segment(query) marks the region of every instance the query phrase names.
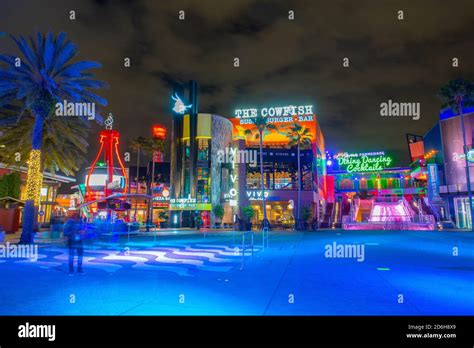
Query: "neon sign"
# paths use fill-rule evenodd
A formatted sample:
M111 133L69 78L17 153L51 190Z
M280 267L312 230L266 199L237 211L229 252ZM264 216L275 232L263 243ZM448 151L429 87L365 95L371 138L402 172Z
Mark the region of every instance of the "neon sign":
M242 163L246 163L245 158L243 154L245 150L237 150L237 148L230 148L230 153L228 147L225 148L225 155L223 150L218 150L218 163L232 163L232 169L235 169L235 164ZM238 187L237 183L238 179L237 171L235 174L232 172L230 173L231 187L228 192L224 193L224 200L229 202L230 206L234 207L238 207ZM234 155L242 153L242 158ZM256 165L256 154L255 156L255 167ZM239 160L243 159L243 161Z
M474 149L472 149L468 151L467 154L467 161L471 163L474 163Z
M392 157L388 156L383 152L370 152L368 153L340 153L334 156L337 160L340 167L345 169L348 173L357 172L364 172L381 171L391 165L393 161Z
M263 200L263 198L262 191L257 191L253 190L255 191L246 191L246 193L248 200ZM267 193L269 192L265 191L264 196L267 200L269 194Z
M180 114L184 114L186 111L187 110L192 107L192 104L186 105L184 103L175 92L174 96L171 97L174 102L175 100L175 103L173 109L174 112Z
M463 161L465 161L466 157L465 153L461 153L453 152L453 156L452 158L454 162ZM467 161L471 163L474 163L474 149L472 149L468 151L467 155Z
M152 129L153 135L154 138L161 139L165 140L167 133L167 128L161 125L153 125Z
M244 109L236 109L234 113L236 118L254 118L259 115L263 117L288 117L292 119L292 116L298 116L313 115L313 105L290 105L279 107L275 106L267 107L259 109L254 108Z
M176 198L176 199L174 198L170 199L170 203L175 204L186 204L190 203L193 204L197 203L197 202L196 198L193 198L189 195L188 197L184 197Z

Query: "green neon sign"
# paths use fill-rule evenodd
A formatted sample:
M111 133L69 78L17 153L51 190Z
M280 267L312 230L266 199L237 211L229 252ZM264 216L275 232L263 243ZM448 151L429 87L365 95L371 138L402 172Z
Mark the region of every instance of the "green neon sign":
M374 172L381 171L388 167L392 164L393 160L392 156L388 156L383 152L377 152L373 153L355 153L351 154L347 153L342 153L335 156L341 169L345 169L348 173L359 172Z
M212 205L208 203L170 203L169 208L169 210L176 211L196 210L201 211L211 211L212 209Z

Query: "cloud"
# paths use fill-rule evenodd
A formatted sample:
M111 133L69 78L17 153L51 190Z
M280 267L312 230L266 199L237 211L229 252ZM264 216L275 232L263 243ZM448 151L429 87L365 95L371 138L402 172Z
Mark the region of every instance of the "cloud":
M0 16L1 32L32 34L38 30L66 31L80 47L80 58L100 61L104 66L97 76L111 84L111 89L102 93L109 101L109 109L116 117L116 128L123 132L125 146L134 136L151 134L150 126L155 123L171 124L169 105L170 87L173 81L197 80L201 87L200 108L202 112L211 111L230 117L235 107L303 102L314 104L329 148L333 150L391 150L397 153L402 165L407 164L405 133L423 134L437 121L440 103L435 96L438 88L452 78L460 76L473 79L472 33L474 28L474 3L469 0L452 3L438 0L332 1L199 0L173 1L108 1L50 0L39 2L31 0L3 0ZM379 114L379 104L387 99L421 102L421 120L381 118ZM0 39L0 50L10 52L14 48L6 37ZM456 69L451 66L452 57L460 58L460 67ZM69 12L72 8L76 11L77 21L69 21ZM132 66L126 69L122 63L125 57L130 57ZM350 68L344 68L341 61L345 57L350 58ZM180 9L186 12L186 21L180 21L178 16ZM397 20L397 10L404 10L404 21ZM288 10L295 11L295 21L288 20ZM233 67L234 57L240 58L240 68ZM94 145L95 134L90 141Z

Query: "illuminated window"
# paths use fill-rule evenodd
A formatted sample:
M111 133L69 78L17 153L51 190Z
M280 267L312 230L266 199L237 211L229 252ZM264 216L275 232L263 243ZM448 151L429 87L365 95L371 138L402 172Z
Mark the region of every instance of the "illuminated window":
M198 161L205 161L209 160L209 139L198 139Z
M186 196L190 194L190 173L189 168L185 168L184 171L184 195Z
M210 196L209 175L209 169L207 168L198 168L197 171L198 176L197 181L197 198L198 202L205 203L211 202L210 201Z
M189 138L187 141L186 139L184 146L185 144L184 151L185 160L189 160L190 158L190 143Z

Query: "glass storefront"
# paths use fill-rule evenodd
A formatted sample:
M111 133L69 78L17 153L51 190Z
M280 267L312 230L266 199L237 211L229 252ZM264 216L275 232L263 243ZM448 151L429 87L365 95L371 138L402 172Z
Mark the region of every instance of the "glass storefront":
M293 228L295 220L294 217L294 211L291 207L289 203L290 202L280 201L278 202L266 202L267 216L269 220L271 225L273 229L284 228ZM262 203L259 204L252 204L252 206L256 212L255 221L263 221L263 214Z
M269 190L298 190L297 165L293 163L292 164L284 163L264 163L264 178L265 188ZM247 170L246 179L247 189L261 189L261 175L259 166L253 167L247 165ZM311 191L313 187L311 167L307 164L301 166L302 176L302 190Z
M469 229L471 228L471 209L469 209L469 198L467 197L458 197L454 198L454 204L456 219L456 227L458 228Z

